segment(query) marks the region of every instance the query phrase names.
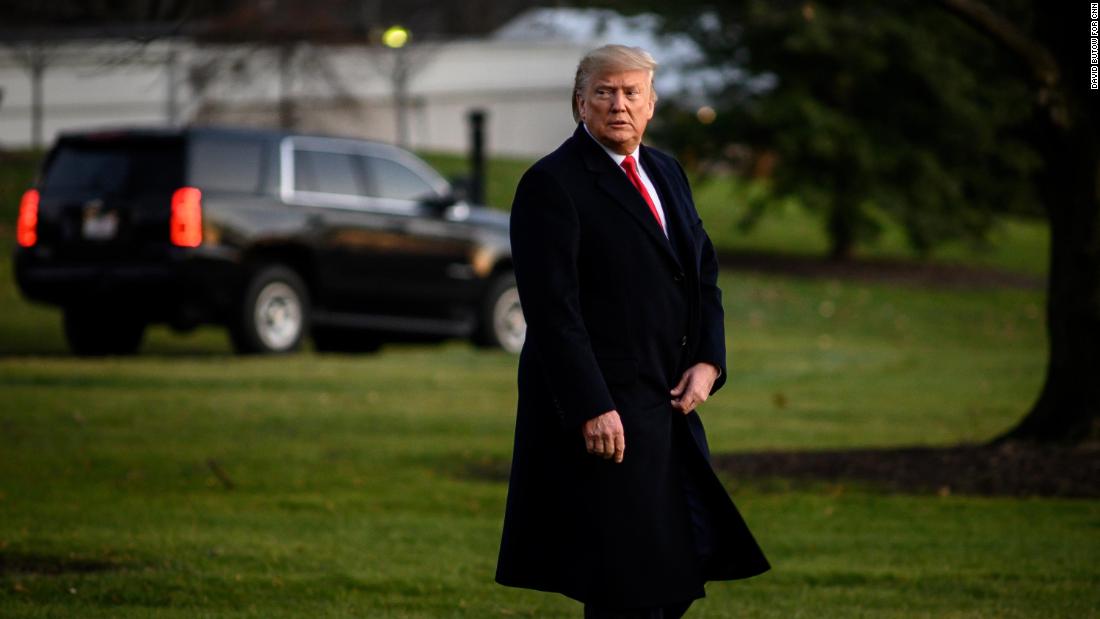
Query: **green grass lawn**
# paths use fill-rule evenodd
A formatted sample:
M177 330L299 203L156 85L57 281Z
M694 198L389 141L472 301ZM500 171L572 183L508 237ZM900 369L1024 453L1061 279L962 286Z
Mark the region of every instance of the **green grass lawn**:
M220 330L201 329L185 337L154 328L139 358L79 360L65 355L56 311L24 303L11 283L10 233L0 236L0 617L577 617L580 606L557 596L498 587L492 578L506 486L498 477L510 454L513 422L515 357L461 345L391 347L369 356L300 354L276 359L233 357ZM729 334L731 381L703 410L714 450L944 444L989 439L1023 414L1041 383L1045 347L1039 290L942 291L725 273L723 277ZM750 582L713 583L688 617L1100 617L1100 501L922 496L879 492L863 484L745 484L733 476L725 480L775 568Z
M206 327L184 337L154 327L139 358L87 360L66 356L57 311L24 302L13 287L10 260L15 202L33 171L33 156L0 161L0 588L0 617L576 617L580 607L558 596L507 589L492 584L513 423L515 358L462 345L389 347L373 357L303 354L275 359L233 357L222 331ZM714 451L958 443L994 437L1024 413L1041 384L1045 351L1041 290L947 291L725 273L722 278L728 320L730 381L703 409ZM714 583L688 617L1100 617L1100 501L921 496L881 492L864 484L745 483L734 475L725 480L776 569L750 582ZM719 247L820 254L826 243L813 216L792 204L777 204L749 234L736 229L751 187L723 178L695 187L700 211ZM1045 270L1047 232L1035 222L1005 220L986 251L960 245L939 248L932 258L1041 274ZM487 202L506 209L528 160L492 160ZM862 256L906 256L901 231L888 228L882 240ZM462 157L428 156L446 175L464 172Z

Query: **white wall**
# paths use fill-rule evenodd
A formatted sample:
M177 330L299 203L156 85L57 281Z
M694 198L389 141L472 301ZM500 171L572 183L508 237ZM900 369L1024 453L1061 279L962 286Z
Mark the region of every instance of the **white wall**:
M177 50L176 82L177 106L182 122L276 126L279 85L278 56L274 51L232 47L199 47L183 42L161 42L144 46L126 43L90 42L52 50L44 84L44 137L47 144L63 129L108 125L168 123L169 49ZM535 156L549 152L571 134L570 89L576 62L587 46L570 43L535 43L511 41L467 41L415 46L399 51L409 64L408 97L409 147L462 153L468 146L467 114L474 108L488 111L488 147L491 154ZM392 77L396 52L374 48L333 48L303 47L295 54L290 91L295 101L297 127L302 130L351 135L392 142L397 140ZM0 107L0 148L24 147L31 142L30 76L9 53L0 53L0 87L5 91ZM202 88L187 80L187 75L201 73L202 67L216 67Z
M47 62L42 86L43 108L43 136L47 146L59 132L67 129L126 123L157 124L167 122L168 81L167 58L169 44L143 45L128 43L90 41L85 43L51 47L45 51ZM0 86L3 90L3 98L0 102L0 148L27 147L31 141L31 82L29 70L19 62L12 49L0 48Z

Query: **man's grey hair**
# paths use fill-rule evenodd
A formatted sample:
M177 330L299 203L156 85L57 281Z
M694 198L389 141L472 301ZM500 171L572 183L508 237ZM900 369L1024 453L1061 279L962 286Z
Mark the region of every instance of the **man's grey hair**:
M591 80L596 77L612 73L637 70L647 70L650 76L650 99L655 101L657 96L653 84L653 78L658 64L649 53L641 48L612 44L600 47L589 52L580 60L576 73L572 101L572 109L575 122L580 122L580 111L578 105L578 97L585 93Z

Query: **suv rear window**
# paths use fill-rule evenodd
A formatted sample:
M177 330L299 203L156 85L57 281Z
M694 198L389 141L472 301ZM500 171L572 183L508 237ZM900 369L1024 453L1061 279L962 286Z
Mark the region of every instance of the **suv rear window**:
M178 139L77 139L60 141L49 161L43 177L42 187L47 190L89 190L97 192L129 195L174 189L182 185L183 175L182 141Z

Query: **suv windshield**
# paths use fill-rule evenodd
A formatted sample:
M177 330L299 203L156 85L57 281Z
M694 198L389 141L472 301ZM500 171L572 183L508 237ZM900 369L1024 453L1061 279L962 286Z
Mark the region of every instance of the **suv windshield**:
M45 190L81 190L102 193L132 195L154 191L173 190L183 183L183 151L181 139L150 139L62 140L52 156L45 172L42 185Z

